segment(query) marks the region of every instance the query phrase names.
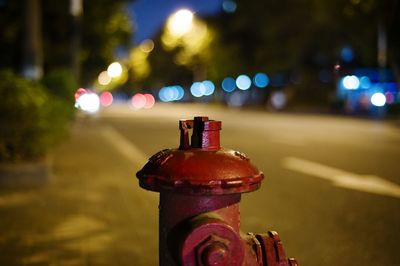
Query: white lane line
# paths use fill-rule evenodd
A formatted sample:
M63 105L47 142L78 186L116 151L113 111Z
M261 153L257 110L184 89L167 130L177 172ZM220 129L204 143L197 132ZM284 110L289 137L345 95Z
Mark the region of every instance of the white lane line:
M115 147L117 151L127 159L140 165L144 165L147 161L148 160L148 156L147 156L131 142L113 128L110 126L106 126L108 127L103 127L100 131L102 136Z
M370 193L400 198L400 186L397 184L386 180L378 176L370 175L360 175L318 163L294 157L288 157L283 160L283 166L287 169L298 172L324 179L331 181L336 186Z

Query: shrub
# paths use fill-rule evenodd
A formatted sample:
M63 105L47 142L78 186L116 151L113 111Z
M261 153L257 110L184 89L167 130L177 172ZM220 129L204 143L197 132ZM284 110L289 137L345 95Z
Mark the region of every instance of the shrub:
M0 70L0 157L0 161L17 161L34 159L43 156L51 145L55 144L65 133L66 125L71 115L69 111L65 111L67 107L67 101L50 94L44 86L36 82L26 80L16 75L12 72L8 70Z

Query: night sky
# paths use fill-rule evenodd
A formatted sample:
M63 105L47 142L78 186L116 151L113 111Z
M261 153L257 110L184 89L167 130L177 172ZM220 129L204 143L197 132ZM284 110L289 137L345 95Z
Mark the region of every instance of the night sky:
M144 40L153 37L162 26L168 16L175 11L184 8L190 9L192 11L201 15L212 14L219 12L221 10L222 0L138 0L131 5L130 5L128 10L133 20L136 29L134 37L134 42L139 43Z

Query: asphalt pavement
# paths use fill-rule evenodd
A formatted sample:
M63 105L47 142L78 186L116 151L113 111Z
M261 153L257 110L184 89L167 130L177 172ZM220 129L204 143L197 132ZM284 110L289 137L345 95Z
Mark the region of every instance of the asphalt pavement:
M261 233L270 230L277 230L283 240L287 254L298 259L300 265L386 265L400 265L398 242L400 238L400 128L392 123L326 115L308 115L272 113L224 108L220 106L158 104L153 109L135 111L124 105L117 105L92 116L80 115L72 127L70 137L53 151L53 175L46 184L0 189L0 265L158 265L157 237L158 233L158 194L139 189L135 174L151 155L162 149L177 147L179 140L178 119L202 115L222 121L221 144L225 147L245 152L266 175L260 190L243 195L241 206L241 227L243 232Z

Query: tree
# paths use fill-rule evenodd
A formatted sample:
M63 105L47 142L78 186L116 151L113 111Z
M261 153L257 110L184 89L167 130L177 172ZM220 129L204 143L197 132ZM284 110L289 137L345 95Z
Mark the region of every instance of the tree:
M119 47L129 47L133 31L131 23L127 15L124 10L125 4L132 1L126 0L85 0L83 3L83 12L81 28L81 49L77 51L82 68L82 83L89 84L97 77L98 73L108 65L114 58L115 50ZM59 68L70 68L71 64L71 56L70 51L73 26L73 19L70 13L70 0L61 0L57 1L45 0L41 0L42 15L43 53L44 70ZM23 20L19 17L27 7L24 5L24 1L9 1L2 1L0 5L0 26L2 26L0 48L3 51L11 51L6 53L0 53L0 67L10 67L16 70L20 70L22 62L21 46L23 38Z

